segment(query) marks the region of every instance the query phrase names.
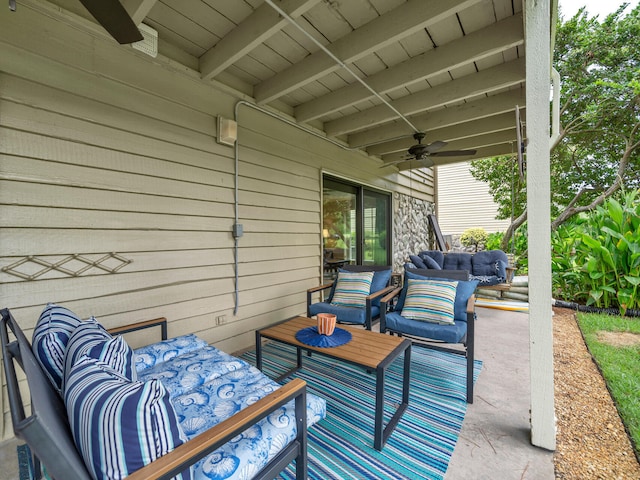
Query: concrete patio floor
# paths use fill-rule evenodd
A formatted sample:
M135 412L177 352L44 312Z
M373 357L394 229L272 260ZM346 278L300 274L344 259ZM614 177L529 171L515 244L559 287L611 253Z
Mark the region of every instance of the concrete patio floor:
M532 446L530 439L530 427L529 314L486 308L477 308L476 339L476 359L483 360L483 367L475 387L473 404L468 406L461 433L444 480L495 480L541 480L554 479L553 452Z
M476 331L476 358L483 361L483 368L476 384L474 403L468 406L460 437L444 480L538 480L549 480L554 479L553 452L531 446L529 417L530 399L529 366L529 314L485 308L477 308L478 317ZM21 442L10 440L0 444L0 480L15 480L19 479L16 446Z

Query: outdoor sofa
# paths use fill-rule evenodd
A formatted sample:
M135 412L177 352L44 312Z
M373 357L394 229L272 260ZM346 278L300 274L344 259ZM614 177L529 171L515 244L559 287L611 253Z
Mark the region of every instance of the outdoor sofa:
M488 250L475 253L455 252L445 253L438 250L420 251L417 255L409 255L410 262L404 265L406 270L414 268L421 269L444 270L465 270L469 272L469 280L478 280L478 288L493 287L499 285L509 284L512 280L514 269L510 267L507 255L501 250Z
M144 322L112 330L120 334L152 327L161 327L163 341L132 351L121 335L113 336L94 319L82 321L67 309L49 303L38 320L31 345L8 309L1 310L0 333L14 433L29 445L36 462L41 461L49 475L60 480L116 478L144 479L157 478L272 478L295 459L297 479L306 479L307 428L326 416L326 402L307 392L305 381L295 379L281 387L245 361L220 351L193 334L166 340L166 318ZM26 416L15 369L16 362L25 373L31 397L31 414Z

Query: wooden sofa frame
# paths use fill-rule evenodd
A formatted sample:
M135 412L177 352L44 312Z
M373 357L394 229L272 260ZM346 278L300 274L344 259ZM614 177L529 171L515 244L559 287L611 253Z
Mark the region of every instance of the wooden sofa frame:
M7 308L1 310L0 335L13 429L16 437L26 442L31 449L39 478L39 461L45 466L49 475L58 480L90 480L90 476L80 455L75 446L67 420L66 409L60 396L53 388L34 355L30 343ZM294 399L297 427L297 436L253 478L258 479L270 479L275 477L295 459L296 465L296 479L301 480L307 478L306 382L296 378L257 402L245 408L231 417L128 476L131 480L154 479L169 479L220 447L255 423L290 401ZM167 338L166 318L160 318L110 330L115 335L153 327L161 327L163 341ZM26 375L31 398L31 414L27 416L18 383L16 363ZM9 331L16 338L9 341Z

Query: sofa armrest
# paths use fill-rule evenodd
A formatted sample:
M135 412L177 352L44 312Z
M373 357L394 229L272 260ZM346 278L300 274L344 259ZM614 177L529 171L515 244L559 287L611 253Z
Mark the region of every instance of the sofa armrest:
M167 319L164 317L160 317L160 318L139 322L110 329L107 331L112 335L116 335L123 334L145 329L159 326L161 329L161 340L167 340Z
M174 476L223 445L236 436L283 405L295 398L296 404L296 415L298 426L297 439L292 441L287 448L295 454L294 458L303 453L306 459L306 414L300 413L306 410L306 382L300 379L294 379L282 387L215 426L176 448L171 452L159 458L128 476L127 480L167 479Z
M366 297L366 301L371 301L383 296L389 293L395 289L397 287L390 286L388 286L376 292L372 293Z

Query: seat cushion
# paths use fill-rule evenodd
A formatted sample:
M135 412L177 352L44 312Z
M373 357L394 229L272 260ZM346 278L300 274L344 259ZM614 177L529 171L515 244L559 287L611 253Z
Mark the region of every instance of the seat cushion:
M386 328L395 331L405 334L450 343L461 343L466 336L467 328L467 323L457 321L453 324L449 325L444 325L405 318L401 316L399 312L391 312L386 314Z
M154 380L147 382L131 382L103 362L83 355L71 368L66 379L64 399L72 435L90 473L97 479L121 479L171 451L186 440L167 392L161 382ZM182 479L190 478L188 470L183 473Z
M335 305L347 307L364 307L366 303L366 297L370 294L373 277L373 272L354 272L340 271L339 273L331 303Z
M194 478L199 479L251 478L288 444L294 439L297 430L294 401L291 401L258 422L194 465ZM173 403L185 434L191 439L216 425L279 388L278 384L267 377L254 367L247 364L245 368L230 372L215 380L206 383L174 399ZM326 416L326 401L307 392L307 427L312 426Z
M139 348L135 350L135 363L137 372L141 372L159 363L167 361L174 357L200 349L208 345L206 341L193 334L189 334L176 337Z
M404 303L401 314L405 318L442 324L452 324L454 321L454 304L456 293L457 281L418 279L409 279L406 297Z
M32 339L32 351L55 389L60 393L62 388L62 379L64 375L64 357L70 336L82 322L76 314L66 308L50 302L42 312L36 324Z
M338 323L348 323L362 325L366 324L366 309L364 308L345 307L325 302L319 302L309 306L309 312L311 316L316 315L319 313L331 313L336 315ZM379 306L372 305L371 310L372 319L379 315Z

